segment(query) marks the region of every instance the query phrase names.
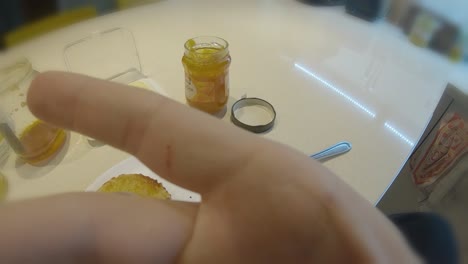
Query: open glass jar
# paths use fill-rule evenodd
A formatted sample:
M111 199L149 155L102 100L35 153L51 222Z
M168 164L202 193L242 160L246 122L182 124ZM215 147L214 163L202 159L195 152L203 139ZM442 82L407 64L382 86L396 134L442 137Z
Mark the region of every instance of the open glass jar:
M43 122L34 117L27 107L26 96L30 85L32 81L38 73L32 67L30 62L26 59L22 59L14 63L0 69L0 134L3 141L7 142L20 158L26 162L32 164L40 164L48 161L58 153L66 141L67 135L64 130Z
M185 92L187 101L189 105L209 113L216 113L223 109L227 103L229 95L229 67L231 62L231 58L229 53L227 41L217 37L196 37L185 42L185 52L182 60L185 70Z

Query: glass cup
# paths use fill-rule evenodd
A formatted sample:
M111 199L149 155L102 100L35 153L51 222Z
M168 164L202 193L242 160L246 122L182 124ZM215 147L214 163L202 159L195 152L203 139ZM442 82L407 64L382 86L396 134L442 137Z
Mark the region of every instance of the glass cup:
M20 59L16 63L0 68L0 134L2 139L0 142L0 151L5 141L23 161L34 165L45 163L54 157L60 151L66 140L68 134L62 129L58 128L39 120L32 115L27 106L26 98L27 92L32 81L38 73L32 67L30 62L26 59Z

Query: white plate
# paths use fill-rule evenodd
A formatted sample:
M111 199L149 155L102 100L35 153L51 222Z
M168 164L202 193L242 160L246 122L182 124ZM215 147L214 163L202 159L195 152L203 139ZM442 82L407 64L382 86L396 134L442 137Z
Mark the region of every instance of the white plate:
M96 179L86 190L86 191L90 192L97 191L103 184L109 180L122 174L142 174L146 176L150 177L156 180L162 184L171 195L172 200L194 202L201 202L201 196L197 193L193 192L171 183L157 175L148 168L137 159L134 156L125 160L114 166L108 170Z

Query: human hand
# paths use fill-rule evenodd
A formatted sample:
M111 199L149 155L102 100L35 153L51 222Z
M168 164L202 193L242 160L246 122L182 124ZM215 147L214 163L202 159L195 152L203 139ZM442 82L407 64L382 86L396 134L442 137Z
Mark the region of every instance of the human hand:
M203 201L199 204L145 199L129 195L91 193L69 194L9 204L0 209L0 263L258 263L417 263L418 259L411 251L398 232L385 217L323 166L291 148L248 133L154 93L113 83L67 73L52 72L39 75L34 81L28 95L28 104L32 112L47 122L91 136L134 155L160 176L183 187L200 193Z

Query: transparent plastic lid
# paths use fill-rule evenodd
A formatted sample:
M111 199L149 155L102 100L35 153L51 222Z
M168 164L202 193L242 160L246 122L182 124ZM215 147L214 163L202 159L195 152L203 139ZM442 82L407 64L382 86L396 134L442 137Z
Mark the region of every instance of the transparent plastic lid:
M141 66L138 52L136 48L135 41L132 33L128 30L120 28L114 28L107 30L93 33L90 35L67 45L64 50L64 60L69 71L86 75L102 79L112 80L129 73L138 74L142 77L141 70Z

